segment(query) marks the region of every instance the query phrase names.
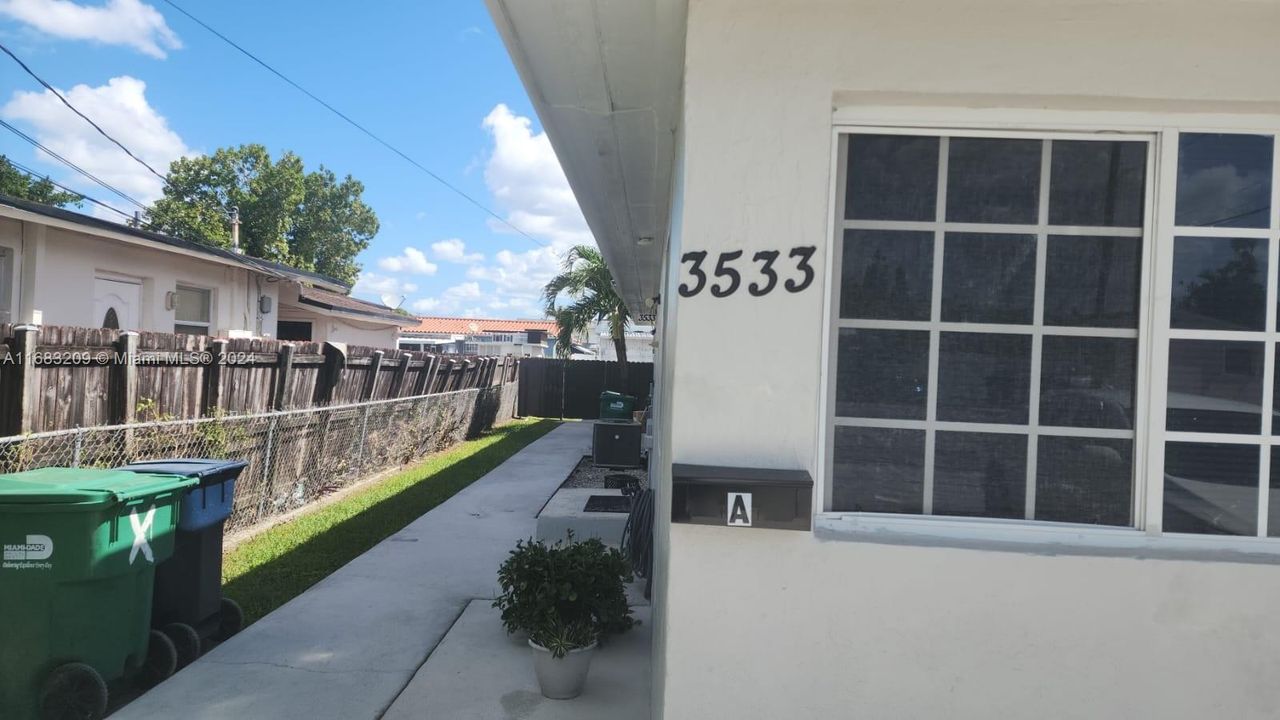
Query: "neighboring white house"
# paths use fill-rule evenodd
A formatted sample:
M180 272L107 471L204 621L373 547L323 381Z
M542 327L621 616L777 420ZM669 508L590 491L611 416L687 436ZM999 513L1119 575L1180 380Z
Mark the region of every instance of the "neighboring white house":
M226 250L145 231L71 211L0 195L0 322L96 327L231 337L258 337L341 342L395 348L399 327L414 321L384 307L345 296L350 288L334 279Z
M655 338L654 327L650 325L629 325L624 333L628 362L654 362L654 344ZM614 361L618 360L616 349L608 323L602 322L590 329L588 346L596 351L595 359L606 361Z
M556 322L549 320L464 318L458 317L429 317L414 318L416 325L404 328L398 346L404 349L425 350L446 354L457 354L487 356L549 357L555 340Z
M651 486L656 489L653 712L666 720L812 718L1277 718L1280 705L1280 453L1276 439L1280 191L1275 145L1280 129L1280 3L1251 0L646 0L543 3L486 1L618 286L633 312L659 315ZM739 351L766 327L770 352Z

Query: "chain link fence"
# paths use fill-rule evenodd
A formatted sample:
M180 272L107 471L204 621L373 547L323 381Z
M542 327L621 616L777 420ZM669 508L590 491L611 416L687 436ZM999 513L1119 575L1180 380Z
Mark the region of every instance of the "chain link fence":
M179 458L242 459L249 463L236 485L235 507L226 530L235 531L300 507L375 473L396 468L474 436L513 417L517 383L407 398L265 413L94 427L0 438L0 474L46 467L79 467L112 468L141 460Z

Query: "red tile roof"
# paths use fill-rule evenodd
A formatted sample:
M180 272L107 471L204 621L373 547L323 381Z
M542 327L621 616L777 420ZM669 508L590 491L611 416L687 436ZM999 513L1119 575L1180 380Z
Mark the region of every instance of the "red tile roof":
M458 317L418 317L419 325L402 329L402 334L429 333L467 334L494 332L521 332L532 329L543 330L554 336L557 326L554 320L462 318Z

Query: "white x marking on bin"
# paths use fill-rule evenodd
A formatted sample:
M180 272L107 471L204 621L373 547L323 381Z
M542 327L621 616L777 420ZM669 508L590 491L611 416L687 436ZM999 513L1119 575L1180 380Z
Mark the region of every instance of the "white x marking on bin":
M154 556L148 541L147 535L154 521L155 507L151 507L147 512L144 518L140 520L135 510L131 511L130 520L134 535L133 542L128 563L133 564L139 552L143 555L148 562L154 563Z

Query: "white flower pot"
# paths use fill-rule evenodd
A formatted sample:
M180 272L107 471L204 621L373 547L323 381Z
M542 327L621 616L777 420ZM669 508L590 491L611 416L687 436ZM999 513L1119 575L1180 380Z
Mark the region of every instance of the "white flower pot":
M591 660L597 646L594 641L590 646L569 651L563 658L555 658L549 650L529 640L528 643L533 652L535 673L543 696L552 699L572 699L580 694L585 684Z

